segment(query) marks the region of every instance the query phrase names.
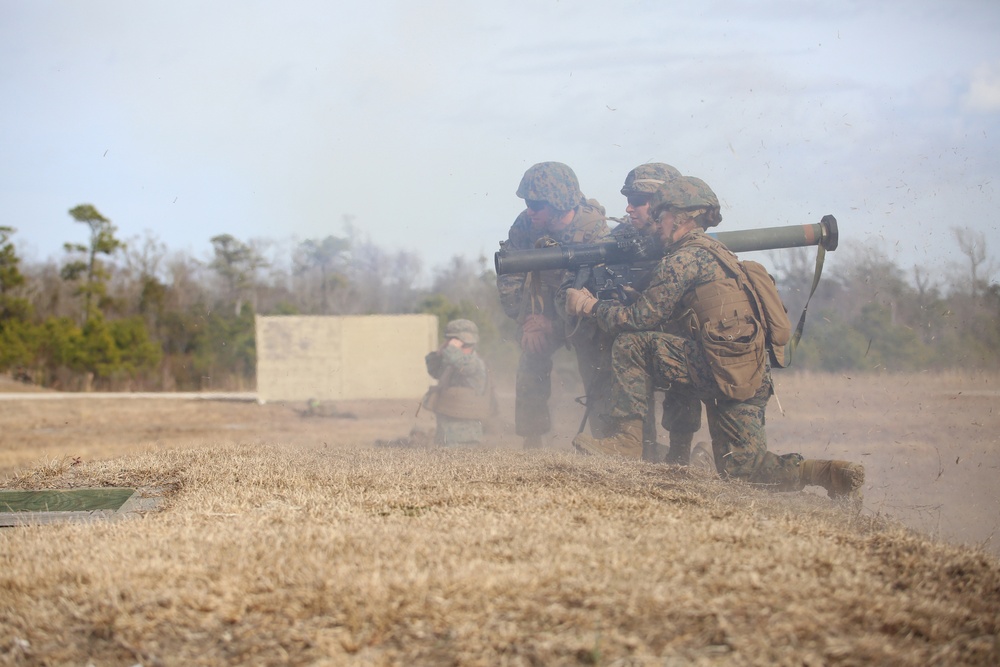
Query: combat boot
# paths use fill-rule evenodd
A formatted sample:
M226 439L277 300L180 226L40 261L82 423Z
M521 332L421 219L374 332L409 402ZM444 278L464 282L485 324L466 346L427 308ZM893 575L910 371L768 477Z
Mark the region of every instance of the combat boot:
M643 452L643 421L639 418L620 421L618 431L615 435L605 438L597 439L585 433L578 434L572 442L578 453L599 455L620 456L628 458L641 459Z
M692 450L690 462L691 467L702 470L711 474L716 474L716 469L711 444L704 442L699 442Z
M861 499L864 477L864 467L860 464L847 461L831 460L807 460L802 461L800 465L801 482L805 485L811 485L820 486L826 489L830 498L844 498Z
M686 433L682 432L678 433L671 431L669 435L669 450L664 460L664 463L683 466L689 465L691 457L691 452L694 433Z
M523 442L523 447L525 450L538 449L543 449L546 445L542 436L525 436Z

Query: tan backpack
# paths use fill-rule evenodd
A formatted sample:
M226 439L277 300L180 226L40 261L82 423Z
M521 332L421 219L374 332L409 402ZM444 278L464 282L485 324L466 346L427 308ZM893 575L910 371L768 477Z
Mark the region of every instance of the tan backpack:
M758 320L764 326L766 337L766 345L772 365L779 368L786 367L785 347L792 338L792 327L785 307L776 287L776 282L763 265L753 260L741 260L720 242L705 235L697 234L691 236L686 244L695 245L709 251L717 258L727 271L748 294Z

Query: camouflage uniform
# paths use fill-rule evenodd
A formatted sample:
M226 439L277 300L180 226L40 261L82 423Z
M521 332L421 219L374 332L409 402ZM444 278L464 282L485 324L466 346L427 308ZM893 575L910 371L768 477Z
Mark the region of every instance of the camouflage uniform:
M652 272L649 284L631 305L602 302L585 290L567 290L567 311L595 319L603 330L617 335L612 348L612 366L615 376L612 414L620 420L616 434L603 439L580 433L572 441L578 451L589 454L638 458L643 454L642 430L648 395L658 385L707 403L716 468L723 477L739 478L780 490L797 490L810 485L825 487L830 498L861 501L865 476L864 466L851 461L807 459L798 454L775 455L766 449L765 406L773 393L767 349L776 324L764 315L751 278L722 244L703 232L721 221L718 199L703 180L681 176L663 184L649 199L650 219L658 222L658 237L671 244Z
M466 353L457 347L445 345L440 349L426 355L425 362L429 374L438 381L439 390L451 387L469 387L481 396L487 391L488 375L485 363L476 352ZM481 420L458 418L435 412L436 418L435 444L444 445L474 444L483 441L483 424ZM473 339L468 333L475 330L475 325L467 320L456 320L449 323L445 331L446 337L454 337L466 344L473 345L478 342L478 331ZM468 323L472 329L452 332L451 329L462 329L462 323Z
M552 345L540 354L523 348L518 364L515 387L515 433L522 437L542 436L551 430L551 418L548 403L551 393L552 353L564 341L574 348L585 389L591 385L600 353L593 323L583 323L579 330L568 329L563 310L556 308L556 294L569 273L563 269L497 276L497 286L502 307L507 315L518 322L520 336L527 317L534 314L544 314L553 324ZM527 171L516 194L523 199L547 202L557 210L574 212L572 223L554 233L534 230L527 210L521 213L510 228L508 238L502 245L505 249L522 250L556 244L592 243L608 235L604 208L596 200L587 200L580 191L575 175L567 165L549 162L536 165Z
M614 420L611 416L611 391L614 381L611 359L611 352L616 334L602 330L593 320L584 318L577 323L569 339L578 349L582 347L590 352L583 361L591 365L586 369L581 368L581 375L589 375L590 381L584 384L587 388L588 421L591 433L596 437L605 437L613 434L616 429ZM664 401L663 424L669 430L668 424L683 421L686 425L692 418L696 421L692 432L697 431L701 422L700 402L695 401L694 406L697 410L693 418L684 410L689 404L677 402L678 409L669 406ZM656 451L656 430L652 392L649 398L649 407L644 425L644 439L647 451L643 456L648 460L662 460L663 454ZM574 283L575 277L571 273L569 278L564 282L556 298L557 309L565 318L565 291ZM629 236L638 234L627 221L617 225L610 233L610 237Z
M727 278L722 265L708 250L686 246L685 240L704 231L695 230L675 245L657 265L646 288L634 304L625 306L606 301L595 304L592 315L603 330L618 333L611 353L615 381L612 390L612 415L619 419L645 418L649 393L653 387L665 388L688 399L706 401L716 466L721 475L774 486L779 489L801 489L799 469L800 454L777 456L767 450L765 428L765 405L773 392L769 369L765 367L764 380L753 397L745 401L728 400L721 392L699 342L680 330L678 324L688 307L695 287Z
M700 401L668 388L664 390L661 425L670 435L671 440L681 440L689 451L693 436L701 427L702 410ZM646 163L631 170L627 175L620 193L627 197L638 195L652 196L665 182L681 177L681 173L673 166L663 163ZM643 459L660 462L668 457L657 440L655 419L654 398L652 392L649 397L649 409L644 422L643 432L644 448ZM612 234L629 233L631 225L626 223L613 230ZM642 289L649 283L645 282L638 289ZM686 464L686 458L678 461ZM610 391L611 382L607 385ZM610 354L608 360L610 365Z

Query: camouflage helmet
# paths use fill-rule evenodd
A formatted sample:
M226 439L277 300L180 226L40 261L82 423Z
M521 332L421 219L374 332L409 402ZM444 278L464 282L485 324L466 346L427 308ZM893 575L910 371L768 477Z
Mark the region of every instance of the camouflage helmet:
M465 319L458 319L448 322L445 328L444 333L445 338L455 338L467 345L476 345L479 339L479 335L477 325L472 321Z
M650 200L650 214L655 220L666 209L687 210L706 209L705 213L698 216L696 220L702 227L707 228L717 226L722 220L718 198L708 185L701 178L680 176L659 187L653 194Z
M680 172L672 166L664 163L649 163L638 166L629 172L620 193L627 197L638 195L651 195L662 185L668 181L681 176Z
M555 162L543 162L534 165L527 170L522 178L516 193L518 197L528 201L542 201L549 204L558 211L570 211L585 201L577 177L571 168L563 163Z

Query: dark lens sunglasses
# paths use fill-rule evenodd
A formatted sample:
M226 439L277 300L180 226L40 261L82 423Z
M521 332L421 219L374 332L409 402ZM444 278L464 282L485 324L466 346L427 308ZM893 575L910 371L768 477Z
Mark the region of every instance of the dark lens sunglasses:
M526 200L526 207L535 212L542 210L545 206L546 202L542 201L532 200Z
M627 197L627 201L629 206L636 208L643 206L649 203L651 197L647 195L632 195Z

